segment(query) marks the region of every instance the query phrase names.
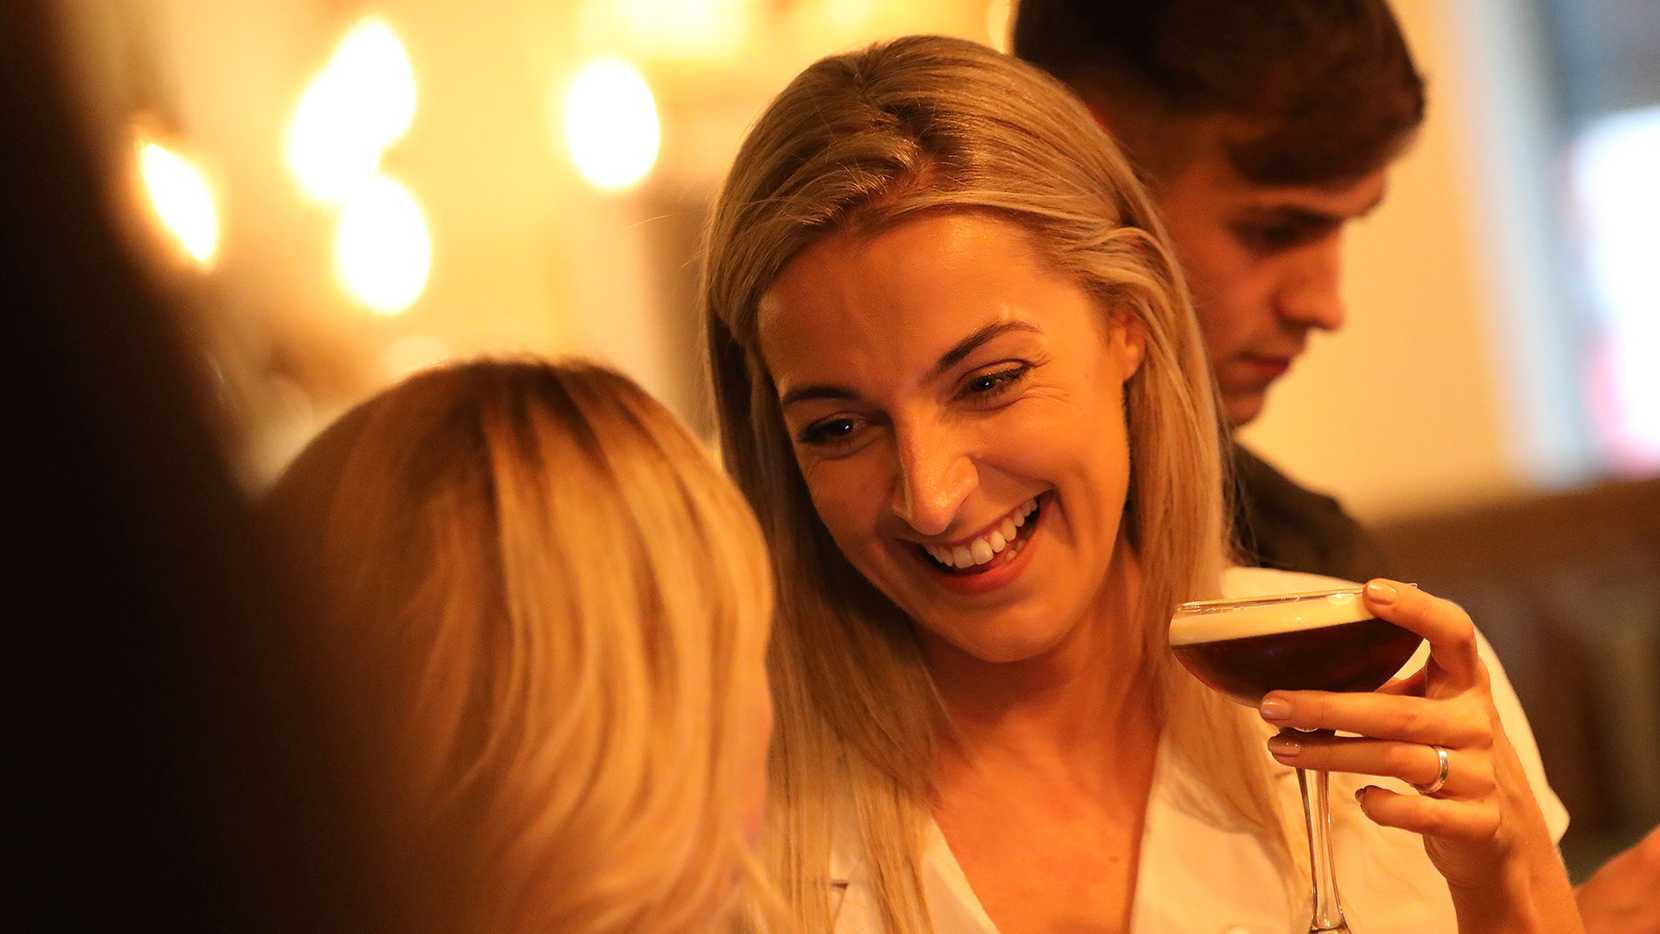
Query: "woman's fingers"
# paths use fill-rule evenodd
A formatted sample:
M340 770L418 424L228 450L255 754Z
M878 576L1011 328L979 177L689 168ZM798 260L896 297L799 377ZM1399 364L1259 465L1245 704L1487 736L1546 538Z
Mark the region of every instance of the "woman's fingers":
M1485 669L1480 660L1475 627L1467 614L1454 603L1428 594L1412 586L1385 579L1375 579L1367 583L1364 593L1368 608L1380 618L1423 636L1430 644L1430 665L1456 692L1480 684L1485 677Z
M1500 808L1494 797L1490 796L1470 801L1450 800L1415 794L1399 794L1377 786L1367 786L1357 791L1356 798L1367 817L1380 825L1406 830L1439 840L1478 843L1490 842L1498 833L1501 826Z
M1420 668L1411 675L1392 679L1377 689L1377 693L1395 695L1415 696L1420 697L1424 696L1427 680L1427 668Z
M1475 747L1485 748L1491 741L1491 722L1479 704L1391 694L1306 691L1276 692L1266 695L1259 709L1264 720L1277 726L1305 730L1332 730L1358 734L1377 739L1440 745L1450 748Z
M1339 737L1284 731L1268 742L1268 750L1281 763L1299 768L1380 776L1394 777L1413 785L1426 786L1434 783L1440 775L1440 759L1432 745L1357 737ZM1447 781L1435 794L1442 797L1482 797L1495 789L1493 771L1484 751L1466 750L1449 750Z

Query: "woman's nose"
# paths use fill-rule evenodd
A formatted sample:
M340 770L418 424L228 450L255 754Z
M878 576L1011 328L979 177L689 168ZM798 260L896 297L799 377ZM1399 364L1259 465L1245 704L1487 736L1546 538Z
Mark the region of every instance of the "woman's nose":
M891 510L920 535L935 536L942 534L948 529L963 503L978 483L977 470L973 458L949 437L937 434L925 437L915 432L899 434L897 447L898 453L892 493Z

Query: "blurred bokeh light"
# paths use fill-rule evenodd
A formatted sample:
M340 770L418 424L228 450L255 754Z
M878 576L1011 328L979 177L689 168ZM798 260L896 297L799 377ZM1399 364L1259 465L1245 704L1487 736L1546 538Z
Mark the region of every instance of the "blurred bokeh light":
M653 92L643 75L634 66L618 58L600 58L589 63L574 76L564 97L563 125L565 142L579 174L591 185L603 191L621 191L635 186L648 175L656 162L661 139L659 117Z
M431 264L431 240L425 216L413 195L402 184L384 175L376 175L357 188L344 204L339 220L335 245L336 272L352 297L365 308L382 315L396 315L408 309L425 291Z
M161 226L175 239L182 250L195 264L203 268L211 267L217 254L220 237L219 214L211 187L201 170L179 154L152 140L140 137L136 146L140 175L152 209Z
M413 66L399 37L385 21L371 17L354 26L345 36L324 68L309 82L298 101L288 133L286 160L301 188L312 197L327 203L339 203L375 173L385 150L409 131L417 108L417 95Z

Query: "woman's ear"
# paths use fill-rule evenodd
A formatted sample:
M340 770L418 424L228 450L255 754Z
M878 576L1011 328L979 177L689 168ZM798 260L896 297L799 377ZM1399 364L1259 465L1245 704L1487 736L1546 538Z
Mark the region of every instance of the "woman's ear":
M1108 344L1113 358L1118 362L1120 379L1126 383L1138 370L1145 356L1146 334L1141 322L1131 314L1120 312L1113 314L1109 323Z

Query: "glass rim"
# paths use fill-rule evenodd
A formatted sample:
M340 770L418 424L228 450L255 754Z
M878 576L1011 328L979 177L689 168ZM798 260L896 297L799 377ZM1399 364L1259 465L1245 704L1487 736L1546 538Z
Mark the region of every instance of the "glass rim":
M1301 602L1317 599L1327 599L1337 596L1361 596L1365 590L1362 585L1325 590L1274 594L1253 597L1223 598L1183 602L1177 607L1176 615L1205 615L1257 607Z

